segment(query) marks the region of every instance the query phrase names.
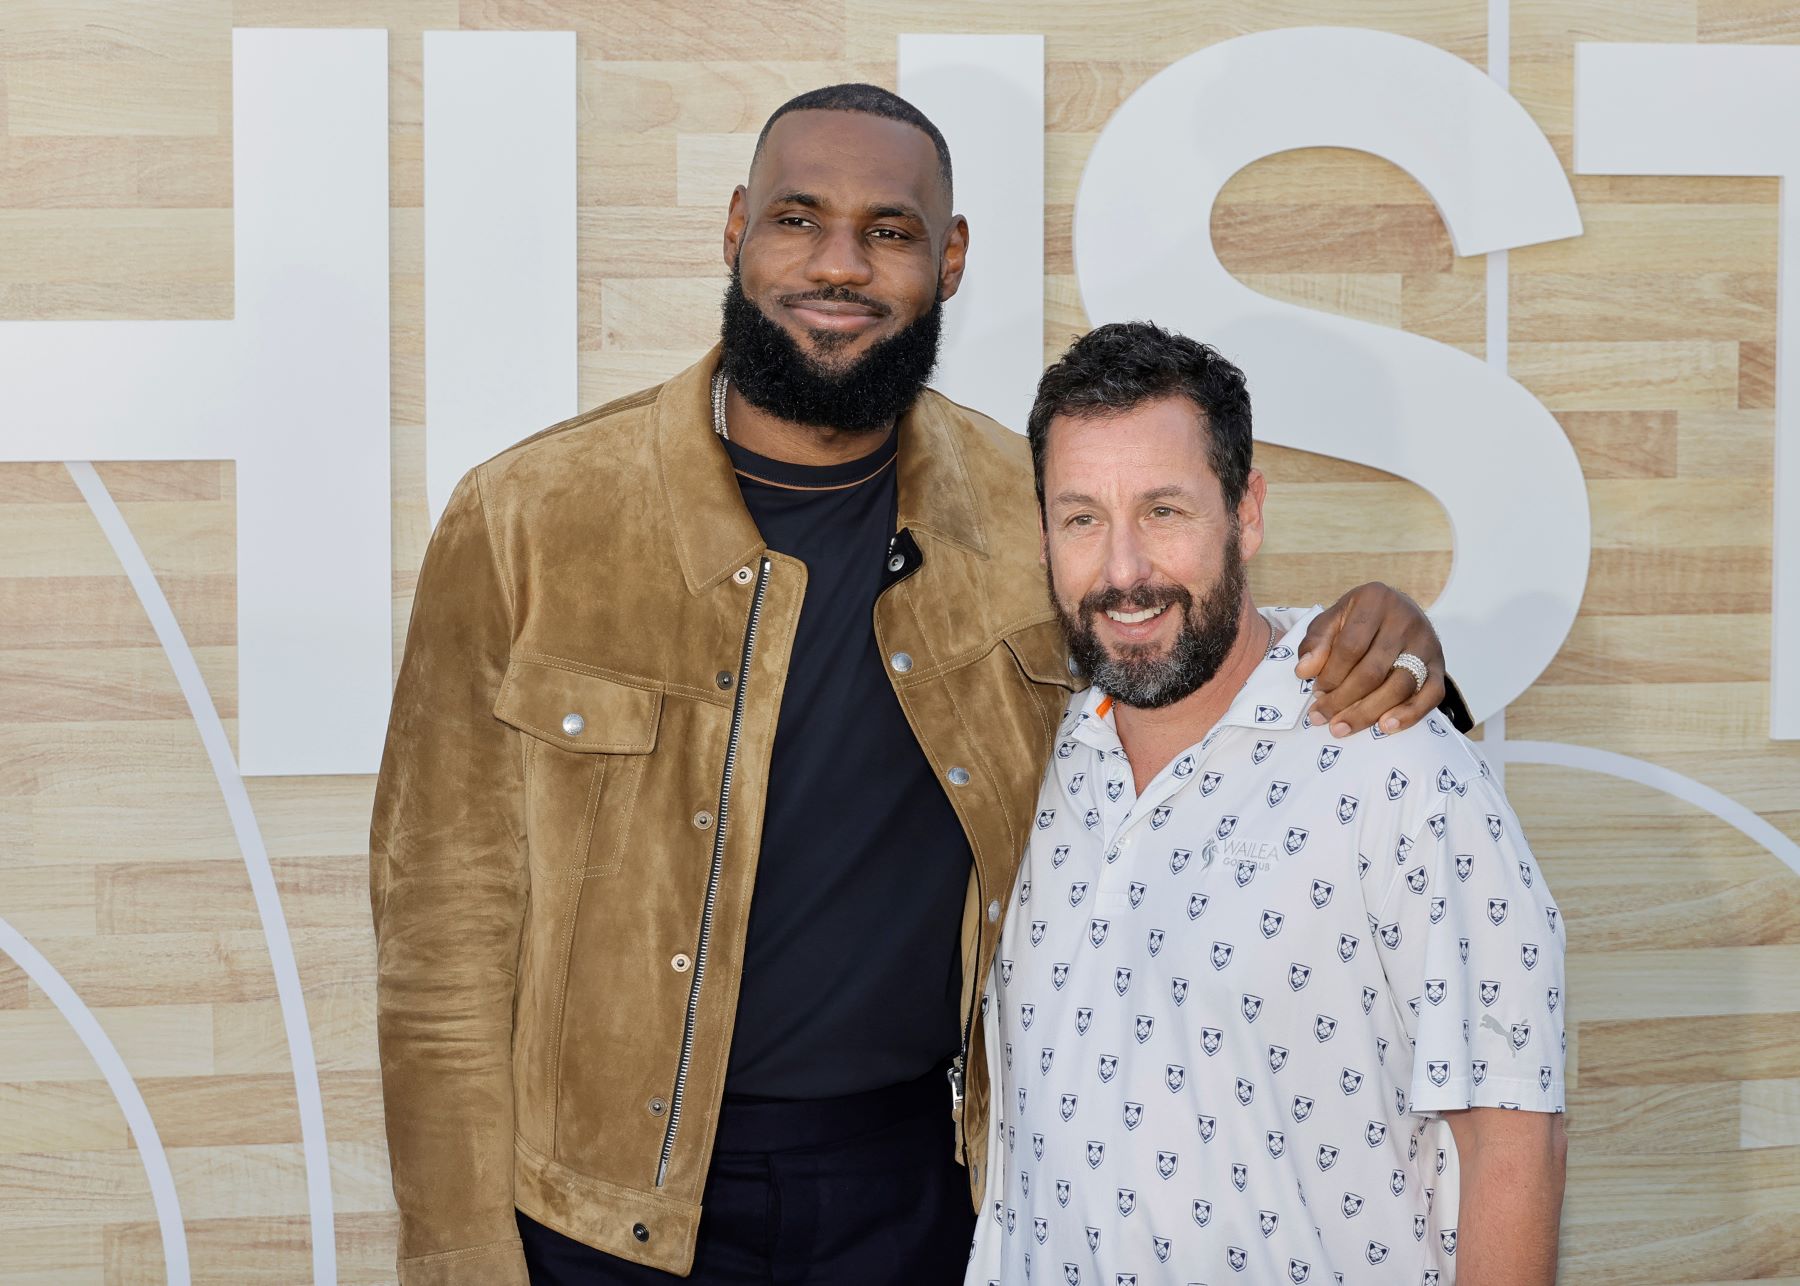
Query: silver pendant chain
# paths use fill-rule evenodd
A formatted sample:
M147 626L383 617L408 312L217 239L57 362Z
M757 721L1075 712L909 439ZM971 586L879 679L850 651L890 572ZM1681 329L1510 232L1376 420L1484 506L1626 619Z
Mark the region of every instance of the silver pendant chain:
M717 371L712 378L712 410L714 431L723 440L729 441L725 412L726 394L728 378L723 371Z

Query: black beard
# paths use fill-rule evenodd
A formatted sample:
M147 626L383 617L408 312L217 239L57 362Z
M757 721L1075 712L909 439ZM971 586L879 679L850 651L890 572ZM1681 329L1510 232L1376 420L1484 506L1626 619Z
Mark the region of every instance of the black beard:
M1187 697L1213 678L1222 667L1237 640L1246 579L1235 523L1224 550L1224 565L1218 578L1197 605L1189 591L1179 586L1140 586L1128 591L1114 587L1087 595L1072 615L1064 609L1051 576L1051 595L1072 659L1097 687L1121 704L1140 709L1159 709ZM1094 618L1106 610L1138 611L1166 604L1178 605L1182 613L1182 626L1167 656L1159 656L1145 646L1131 646L1114 658L1096 636Z
M828 368L807 355L783 328L770 319L743 291L738 270L734 267L723 303L721 369L749 404L789 422L850 432L885 431L911 406L935 369L941 333L941 300L898 332L872 346L862 358L840 369ZM847 288L823 288L803 297L858 302L871 302ZM814 332L815 341L825 353L850 342L851 337L840 332Z

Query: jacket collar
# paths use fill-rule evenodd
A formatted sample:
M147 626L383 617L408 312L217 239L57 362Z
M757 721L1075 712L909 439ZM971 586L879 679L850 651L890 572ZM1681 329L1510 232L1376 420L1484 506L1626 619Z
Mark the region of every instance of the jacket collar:
M957 405L931 389L925 389L900 421L898 451L898 527L925 532L981 558L987 558L987 544L974 486L968 470L963 440L967 432L954 414Z
M689 591L698 594L757 557L766 546L746 508L729 458L712 430L711 380L720 359L717 345L698 362L662 385L654 406L658 467L671 530ZM900 421L897 459L899 527L922 531L985 559L986 539L957 424L949 410L954 404L927 389Z
M753 561L766 546L745 506L729 457L712 428L711 379L720 358L717 345L698 362L661 386L654 407L658 468L671 529L687 588L696 594L717 584L738 568Z

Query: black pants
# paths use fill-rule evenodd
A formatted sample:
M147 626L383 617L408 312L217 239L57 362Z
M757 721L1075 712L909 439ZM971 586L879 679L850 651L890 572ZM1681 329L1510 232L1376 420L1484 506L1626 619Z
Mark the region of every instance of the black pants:
M963 1281L974 1224L965 1169L954 1162L948 1086L941 1073L912 1084L834 1100L799 1102L725 1100L705 1191L693 1272L685 1279L600 1252L518 1214L532 1286L759 1286L956 1286Z

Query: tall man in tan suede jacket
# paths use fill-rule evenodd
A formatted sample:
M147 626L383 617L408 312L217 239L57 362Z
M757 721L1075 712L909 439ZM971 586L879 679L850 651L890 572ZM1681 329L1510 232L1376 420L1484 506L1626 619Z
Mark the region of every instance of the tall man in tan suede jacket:
M773 116L725 224L728 290L722 347L675 379L547 430L471 471L451 498L423 562L371 830L381 1052L405 1286L703 1282L959 1282L983 1174L989 1089L971 1015L1029 830L1045 757L1073 678L1039 569L1031 467L1023 438L923 388L936 355L940 308L961 278L969 228L952 213L949 156L936 129L904 101L870 86L836 86L793 100ZM1383 711L1409 725L1443 695L1441 653L1416 606L1382 587L1364 587L1326 613L1306 644L1326 710L1361 728ZM1427 685L1389 667L1403 650L1431 663Z

